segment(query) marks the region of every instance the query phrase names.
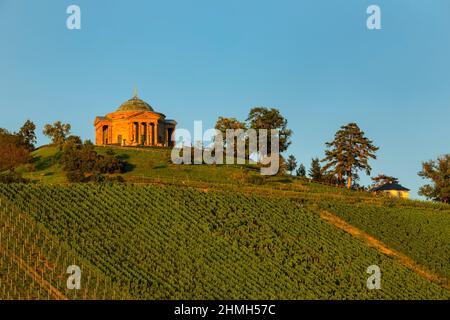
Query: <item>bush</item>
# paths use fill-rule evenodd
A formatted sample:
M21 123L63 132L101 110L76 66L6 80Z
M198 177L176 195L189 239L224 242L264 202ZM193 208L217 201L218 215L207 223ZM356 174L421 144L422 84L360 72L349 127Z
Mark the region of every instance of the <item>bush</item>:
M60 162L65 172L69 182L97 182L116 181L116 179L111 180L103 175L108 174L123 173L125 170L126 163L117 156L112 149L107 150L106 155L100 155L95 151L94 146L90 141L86 141L83 143L79 137L71 136L66 141L62 147Z
M27 179L23 178L21 174L11 170L10 170L0 173L0 183L8 183L6 184L13 183L27 183L30 181Z
M251 184L258 185L262 185L266 183L266 177L261 175L250 175L246 178L246 182Z

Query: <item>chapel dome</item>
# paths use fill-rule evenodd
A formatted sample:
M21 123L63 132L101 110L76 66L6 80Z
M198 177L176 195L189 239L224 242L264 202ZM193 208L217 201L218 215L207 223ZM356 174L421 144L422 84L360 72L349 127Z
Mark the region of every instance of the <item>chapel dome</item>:
M135 89L134 97L127 101L122 104L117 110L117 112L136 111L154 111L150 104L138 98L136 90Z

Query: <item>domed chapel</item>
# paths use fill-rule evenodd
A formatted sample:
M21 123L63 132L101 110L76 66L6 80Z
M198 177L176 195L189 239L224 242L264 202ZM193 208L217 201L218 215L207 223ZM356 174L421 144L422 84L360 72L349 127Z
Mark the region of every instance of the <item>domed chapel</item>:
M151 105L139 98L135 88L134 97L123 103L116 111L101 117L96 117L94 123L96 136L95 141L96 145L110 145L133 146L173 146L172 136L177 124L175 120L167 120L164 114L154 111Z

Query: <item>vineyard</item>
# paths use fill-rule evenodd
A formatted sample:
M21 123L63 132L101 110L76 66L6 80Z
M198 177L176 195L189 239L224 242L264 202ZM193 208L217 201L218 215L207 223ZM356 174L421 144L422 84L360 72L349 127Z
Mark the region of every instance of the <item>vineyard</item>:
M21 213L2 199L0 199L0 247L1 251L0 264L0 299L24 299L28 300L35 299L55 299L59 300L74 299L100 299L108 297L113 297L119 299L126 299L131 297L111 281L94 268L90 264L70 250L66 245L50 234L42 227ZM71 265L80 265L87 280L83 290L67 290L67 268Z
M450 292L439 285L423 278L400 263L322 220L316 208L303 201L227 191L198 190L188 187L89 184L64 186L40 185L0 185L1 213L1 241L2 253L0 281L0 298L39 298L51 296L54 288L68 298L145 299L449 299ZM421 220L418 211L409 222L406 210L390 226L382 224L376 225L376 207L370 207L367 212L374 220L364 220L364 208L348 207L335 201L322 205L370 233L377 236L443 276L448 276L448 212L438 212L427 220ZM80 265L83 275L81 290L72 292L65 287L66 269L69 264ZM366 268L377 264L382 270L382 290L368 290ZM399 223L405 224L404 235L395 240ZM414 226L427 221L428 225L417 231ZM23 265L39 271L31 276ZM415 245L424 239L429 239L423 246ZM385 214L393 219L394 211ZM343 212L356 213L350 217Z
M450 280L450 210L438 207L434 209L430 206L427 208L419 208L403 206L389 207L377 205L359 204L348 204L341 202L334 202L323 206L328 210L331 210L351 224L369 233L391 247L405 253L419 263L425 266L430 270Z

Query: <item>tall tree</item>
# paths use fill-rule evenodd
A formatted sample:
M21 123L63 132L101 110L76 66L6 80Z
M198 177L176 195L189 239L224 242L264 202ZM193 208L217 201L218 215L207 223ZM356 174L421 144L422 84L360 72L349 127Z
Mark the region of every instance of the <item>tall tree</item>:
M226 131L230 129L232 129L236 130L241 129L245 130L247 128L246 127L245 123L241 122L235 118L230 118L222 117L223 116L219 117L215 125L215 129L219 130L221 132L222 136L222 142L225 147L226 143ZM243 137L235 137L235 151L236 153L237 143L237 139L240 138L245 138Z
M5 130L0 130L0 171L11 169L19 165L27 163L30 159L30 153L27 147L23 143L21 137L16 134L12 134Z
M57 121L52 124L54 125L46 124L44 127L43 134L47 136L52 139L52 144L59 146L63 146L62 145L65 141L67 136L70 134L71 126L70 124L64 124L60 122L62 121Z
M297 165L297 161L294 155L289 155L287 161L287 169L290 173L292 176L293 171L296 169Z
M287 119L282 116L279 110L273 108L269 109L264 107L257 107L251 109L248 116L247 120L250 128L258 130L258 129L277 130L279 131L279 139L280 153L286 151L291 143L290 138L292 135L292 130L287 128ZM271 139L268 139L269 141L267 148L269 153L271 151ZM268 133L268 137L270 137L270 130Z
M399 181L399 179L395 177L391 176L389 176L382 174L380 174L375 177L372 177L371 180L373 181L373 185L376 186L378 186L390 183L398 183Z
M339 182L346 178L347 182L347 188L351 188L353 180L354 174L361 170L365 171L367 175L370 175L371 168L368 162L370 158L376 159L375 153L379 148L373 145L372 141L365 137L364 131L363 133L356 123L350 123L343 126L336 133L333 141L325 143L328 149L325 152L325 158L321 161L326 163L323 168L325 171L329 170L338 177Z
M36 141L36 136L35 132L36 128L35 124L31 121L27 120L20 129L18 133L22 140L24 145L26 146L29 151L35 150L34 149Z
M308 173L310 177L313 181L321 181L323 176L322 173L322 169L320 164L320 160L317 158L313 158L311 162L311 166L308 172Z
M296 172L296 176L301 177L306 177L306 169L304 165L302 164L300 164Z
M442 156L437 158L437 160L432 160L422 163L422 170L417 174L424 179L430 179L433 183L422 186L419 190L419 194L435 201L438 201L446 203L450 203L450 154L446 154Z

